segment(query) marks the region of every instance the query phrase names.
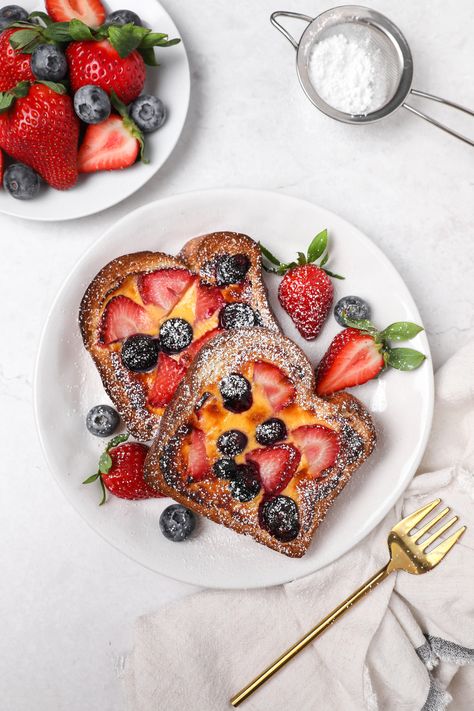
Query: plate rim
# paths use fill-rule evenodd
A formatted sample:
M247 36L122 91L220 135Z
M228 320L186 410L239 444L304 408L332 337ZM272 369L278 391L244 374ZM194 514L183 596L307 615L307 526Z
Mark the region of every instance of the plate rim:
M176 28L177 35L181 38L180 49L183 53L186 71L186 84L183 88L186 107L182 117L180 125L178 124L176 138L165 158L157 168L146 177L144 172L143 180L137 182L137 185L125 197L121 197L102 207L97 207L77 215L67 215L58 217L54 215L42 216L19 214L12 208L11 210L0 207L0 214L17 219L21 219L30 222L53 223L63 223L78 220L98 214L112 208L128 199L140 190L164 167L174 151L182 135L189 113L191 94L191 72L189 58L182 34L173 18L168 11L159 0L153 0L170 22L172 26ZM59 199L61 191L57 191Z
M264 194L312 206L317 208L356 231L365 239L368 245L388 266L397 277L408 293L414 306L414 315L423 323L417 305L399 272L379 246L355 225L335 213L307 199L293 196L277 190L261 189L256 188L226 187L201 189L182 192L144 204L120 218L110 226L86 249L62 282L48 310L41 332L37 348L33 376L33 407L36 430L45 461L52 477L68 502L86 524L105 541L128 558L159 575L187 584L210 589L254 589L270 587L288 583L313 574L324 567L333 563L351 550L369 535L387 515L400 498L414 477L425 452L431 430L434 410L434 375L430 344L426 335L427 358L425 362L429 367L428 390L426 394L427 414L419 441L417 454L409 471L396 485L384 505L372 520L368 530L362 529L359 534L353 537L349 546L332 560L300 575L284 574L267 583L248 581L245 585L219 584L205 580L202 574L196 576L177 575L159 570L122 548L91 522L76 505L74 499L70 497L50 459L41 430L39 410L39 372L41 356L49 324L56 306L76 274L92 252L103 242L107 240L111 233L128 221L132 221L140 214L155 209L157 205L168 205L194 195L197 199L213 194L217 196L236 194L260 195Z

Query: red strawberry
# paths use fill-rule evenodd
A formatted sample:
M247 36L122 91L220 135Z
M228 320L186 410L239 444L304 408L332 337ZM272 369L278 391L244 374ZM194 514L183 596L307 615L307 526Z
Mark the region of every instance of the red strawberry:
M0 145L11 157L28 165L39 173L48 184L57 189L68 189L77 182L77 150L79 131L79 121L74 112L71 99L67 94L59 93L42 84L30 85L25 82L19 84L13 91L2 95L8 102L11 98L13 103L0 110ZM60 84L57 91L67 91Z
M200 285L197 291L197 296L195 320L197 322L210 318L225 302L221 292L217 287Z
M104 170L113 170L125 168L135 163L140 151L140 141L127 126L125 120L119 116L113 115L101 123L88 126L78 154L78 169L80 173L87 173Z
M207 332L198 339L190 344L181 354L180 358L180 362L186 369L190 365L196 356L206 343L222 332L222 329L216 328Z
M105 345L121 340L138 333L147 332L152 328L153 324L145 309L131 299L122 295L113 297L108 303L102 316L100 341Z
M353 321L346 319L349 327L340 332L333 340L317 368L316 391L319 395L325 396L346 388L354 387L375 378L387 365L405 372L418 368L426 358L421 352L408 348L392 348L387 341L406 341L412 339L424 329L411 322L396 322L379 332L369 320Z
M138 282L138 288L144 304L153 304L158 306L169 312L172 310L192 283L195 277L188 271L184 269L174 268L163 269L140 275Z
M376 343L374 337L369 334L354 328L347 328L339 333L335 338L318 366L316 392L320 395L324 396L349 387L353 387L366 382L377 376L385 366L381 345Z
M97 28L104 23L106 16L106 12L100 0L45 0L46 11L51 18L56 22L67 22L74 19L80 20L90 27Z
M307 461L307 468L308 472L312 477L316 478L325 470L333 465L338 454L340 446L338 434L330 429L320 425L306 425L293 430L291 434L296 444L305 456Z
M99 469L97 473L86 479L83 483L88 484L100 479L103 495L100 505L106 501L106 488L117 497L132 500L159 497L163 496L147 485L144 479L144 462L149 450L148 446L135 442L126 442L129 434L119 435L109 442L99 461Z
M298 253L298 262L282 263L261 245L261 251L267 261L263 267L268 271L276 273L284 276L280 284L278 294L280 303L292 319L301 335L308 340L312 340L317 337L330 311L334 294L333 286L329 276L341 279L343 278L322 267L328 262L327 246L327 229L315 236L309 247L306 255ZM313 263L322 256L320 267Z
M133 50L123 59L107 39L102 41L86 41L72 42L65 51L69 66L69 75L72 91L76 92L81 86L92 84L99 86L109 94L113 91L125 104L129 104L139 96L143 89L146 74L144 61L138 50Z
M276 412L292 402L295 395L295 390L293 385L283 372L275 365L261 361L254 363L254 372L253 379L256 384L262 387L275 413Z
M0 34L0 91L6 91L16 86L20 81L27 80L33 82L35 79L31 69L31 54L25 54L13 49L10 43L10 37L20 30L18 28L10 28Z
M209 462L207 456L205 444L205 436L204 432L194 427L191 434L188 456L187 471L193 481L200 481L205 478L209 471Z
M157 408L166 406L170 401L174 393L186 371L185 367L179 362L164 353L160 353L154 381L148 396L148 401L151 406Z
M261 482L265 492L271 495L275 495L281 492L287 485L293 476L297 469L300 461L300 454L296 448L289 444L282 444L253 450L246 455L246 461L251 462L257 465Z
M332 305L334 292L331 280L323 270L314 264L293 267L283 278L280 284L278 294L279 300L282 306L292 319L301 335L307 340L315 339L319 333L330 311Z

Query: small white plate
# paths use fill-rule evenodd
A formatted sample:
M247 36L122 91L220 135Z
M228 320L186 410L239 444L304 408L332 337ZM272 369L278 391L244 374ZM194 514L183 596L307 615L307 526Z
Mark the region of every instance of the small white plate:
M156 54L161 67L155 68L147 67L147 78L144 91L159 96L167 107L168 115L165 124L157 131L145 137L148 164L138 163L124 170L98 172L80 176L77 185L66 191L58 191L44 185L38 198L28 201L20 201L13 198L0 188L0 213L27 219L43 221L56 221L76 219L102 211L124 200L144 185L160 168L172 152L180 136L187 113L190 95L190 74L188 61L183 41L177 45L167 48L156 48ZM168 34L170 38L181 36L171 17L156 0L136 0L132 5L145 24L154 30ZM44 4L33 0L27 0L21 4L29 11L44 10ZM108 12L124 8L123 0L104 0Z
M396 320L410 320L421 324L421 318L404 282L381 251L352 225L314 204L276 193L247 190L215 190L180 195L144 206L119 221L83 256L63 286L48 316L39 351L35 381L35 408L40 437L51 470L68 499L92 527L116 547L145 566L171 577L204 586L226 588L268 586L304 576L335 560L368 534L396 501L412 478L425 448L431 422L433 402L433 380L428 342L423 332L412 343L429 357L419 370L406 374L393 370L354 391L372 411L378 431L377 450L341 493L316 535L308 553L301 559L290 559L206 519L200 520L197 534L183 544L170 543L161 534L157 519L170 500L125 501L110 496L105 506L99 508L99 486L82 486L81 481L94 471L103 443L86 432L85 414L92 405L108 401L95 368L84 349L77 325L78 306L87 285L104 263L124 253L149 249L175 254L189 238L212 231L231 230L247 233L287 261L305 248L313 236L326 226L329 230L331 259L328 266L346 277L345 281L335 281L336 297L358 293L372 304L374 322L382 328ZM276 294L279 277L267 278L271 304L287 335L301 345L313 363L317 363L339 328L331 315L316 342L302 342L289 318L280 308Z

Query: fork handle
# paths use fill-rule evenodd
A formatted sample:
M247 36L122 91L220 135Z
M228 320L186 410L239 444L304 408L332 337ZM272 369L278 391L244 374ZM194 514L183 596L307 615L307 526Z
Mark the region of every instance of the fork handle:
M232 698L230 702L232 706L236 708L310 643L318 637L331 625L338 619L357 602L361 599L386 578L392 571L387 564L362 585L358 590L348 597L303 637L285 652L272 664L263 671L252 681Z

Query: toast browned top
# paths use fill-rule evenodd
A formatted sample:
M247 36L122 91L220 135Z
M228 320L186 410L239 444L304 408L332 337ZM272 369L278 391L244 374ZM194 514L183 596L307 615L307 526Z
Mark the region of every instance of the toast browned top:
M249 534L259 542L292 557L301 557L306 551L314 533L332 502L341 491L354 471L371 453L375 443L375 432L370 416L360 402L345 392L324 401L315 395L313 371L303 352L292 342L278 333L256 327L250 331L229 332L218 336L201 351L177 390L163 417L159 433L152 446L145 464L145 478L151 486L201 514L238 532ZM250 398L240 412L235 411L236 402L227 400L229 383L237 375L250 384ZM269 445L261 446L261 425L276 418L283 424L284 436ZM222 454L222 434L237 431L244 434L244 447L230 457ZM293 516L293 528L275 529L275 517L284 515L286 510Z
M259 249L253 240L245 235L221 232L197 238L183 252L189 251L189 259L173 257L159 252L141 252L118 257L104 267L87 288L79 309L79 323L84 343L99 371L104 386L131 434L141 440L149 440L157 430L163 411L196 354L205 342L221 331L220 313L229 303L242 303L248 306L255 322L272 330L279 330L268 305L262 275ZM145 372L132 371L125 366L121 356L124 340L136 334L147 334L160 343L160 328L170 319L185 320L192 328L191 341L181 350L166 351L162 347L156 365ZM223 257L236 256L244 262L244 270L236 282L232 284L232 273L227 281L218 279Z

